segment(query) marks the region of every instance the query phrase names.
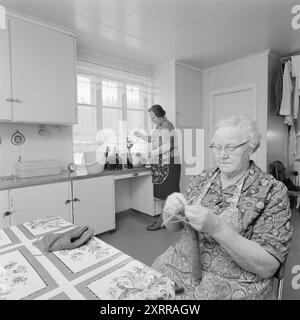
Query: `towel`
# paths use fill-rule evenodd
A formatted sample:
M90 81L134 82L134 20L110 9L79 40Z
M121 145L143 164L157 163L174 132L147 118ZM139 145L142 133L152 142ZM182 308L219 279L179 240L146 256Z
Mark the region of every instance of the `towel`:
M43 251L49 252L63 250L70 250L79 247L84 244L93 236L94 230L85 225L84 227L77 227L63 233L51 233L46 235L38 242L41 246Z
M295 80L294 92L293 103L293 111L294 119L297 119L299 107L299 98L300 92L298 88L299 86L299 77L296 77Z
M296 55L291 57L292 65L292 76L295 77L300 77L300 55Z
M283 93L281 105L279 114L287 117L287 118L292 116L292 100L291 102L292 96L292 82L290 74L290 61L289 61L284 64L283 84Z

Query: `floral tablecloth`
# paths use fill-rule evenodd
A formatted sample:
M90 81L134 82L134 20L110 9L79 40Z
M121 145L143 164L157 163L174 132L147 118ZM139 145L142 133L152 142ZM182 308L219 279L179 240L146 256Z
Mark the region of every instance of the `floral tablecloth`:
M94 237L86 244L74 250L67 250L45 253L40 250L38 242L42 236L50 232L63 232L75 227L75 226L59 217L49 217L45 219L36 220L0 230L0 300L35 299L74 299L78 300L89 299L103 299L107 300L130 299L175 299L174 284L171 280L145 265L99 239Z

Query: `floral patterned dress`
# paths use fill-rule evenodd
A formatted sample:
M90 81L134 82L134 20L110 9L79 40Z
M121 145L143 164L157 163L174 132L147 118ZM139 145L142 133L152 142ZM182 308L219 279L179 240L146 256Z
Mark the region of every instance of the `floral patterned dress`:
M213 238L201 232L197 232L199 237L199 247L202 272L202 279L200 283L195 281L191 275L192 269L192 234L189 227L185 226L182 237L153 262L153 267L173 280L180 286L184 287L184 292L178 299L267 299L271 297L275 277L265 279L242 268L233 260L223 247L216 242ZM290 222L291 214L286 187L272 176L265 173L251 161L249 169L243 183L237 205L237 232L244 237L257 243L282 263L285 263L291 241L292 229ZM236 185L232 185L222 190L222 186L218 167L205 171L201 174L192 178L186 192L186 199L197 199L197 195L201 196L201 191L209 182L213 176L215 176L206 194L201 201L202 205L214 209L217 215L230 208L230 201L235 193Z
M151 157L151 165L152 181L154 185L154 197L160 199L164 200L169 195L174 192L179 192L179 185L181 165L174 160L174 127L172 123L165 118L160 126L157 126L155 130L153 131L151 139L152 146L152 150L159 149L165 143L170 143L170 150L158 156Z

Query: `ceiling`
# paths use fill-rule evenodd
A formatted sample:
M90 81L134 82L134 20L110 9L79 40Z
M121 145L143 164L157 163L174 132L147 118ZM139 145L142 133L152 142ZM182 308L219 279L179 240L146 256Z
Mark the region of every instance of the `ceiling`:
M0 0L0 4L5 6L9 10L20 13L73 30L78 34L78 49L118 59L153 68L167 63L176 60L200 69L204 69L268 49L272 49L281 56L289 55L300 50L300 30L292 30L291 25L291 7L299 1L295 0Z

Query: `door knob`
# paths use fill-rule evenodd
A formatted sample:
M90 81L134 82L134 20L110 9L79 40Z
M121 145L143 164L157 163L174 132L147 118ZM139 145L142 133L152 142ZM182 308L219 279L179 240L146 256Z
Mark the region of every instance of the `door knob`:
M12 102L15 101L11 98L7 98L6 101L8 102Z
M66 200L65 203L66 206L68 204L73 201L71 200Z
M15 98L15 103L22 103L22 100L21 100L17 98L16 100Z
M12 212L10 211L6 211L5 213L4 211L3 217L6 217L12 214Z
M80 202L80 199L76 198L75 197L73 201L76 202Z

